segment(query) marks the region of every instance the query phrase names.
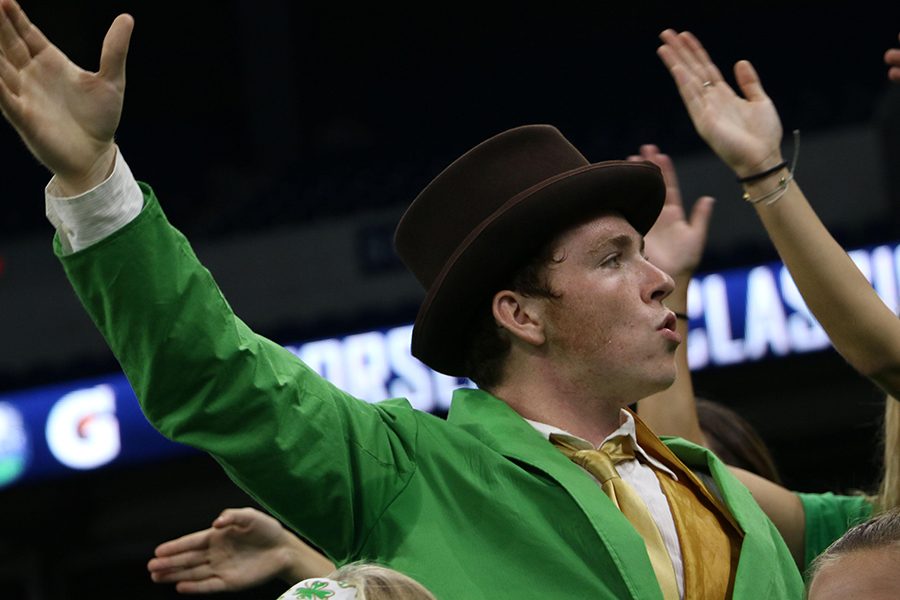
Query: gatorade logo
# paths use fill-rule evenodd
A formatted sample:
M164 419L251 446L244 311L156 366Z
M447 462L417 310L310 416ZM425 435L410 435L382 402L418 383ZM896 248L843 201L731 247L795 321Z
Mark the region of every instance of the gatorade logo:
M121 444L118 421L115 415L115 395L112 387L108 385L99 385L92 388L76 390L65 395L58 400L49 413L46 428L46 438L49 449L59 462L73 469L85 470L97 468L111 462L119 455Z

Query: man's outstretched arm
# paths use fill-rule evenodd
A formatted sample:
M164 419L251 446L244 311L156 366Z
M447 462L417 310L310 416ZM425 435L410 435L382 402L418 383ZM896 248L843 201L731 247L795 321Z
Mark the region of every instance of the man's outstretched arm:
M48 216L58 229L55 250L78 297L120 363L150 423L169 438L211 453L242 488L251 492L265 507L337 560L352 560L385 506L412 474L416 419L406 405L396 408L399 415L356 399L335 388L282 346L256 334L234 314L209 272L199 262L186 238L169 224L149 185L137 185L113 143L122 110L125 85L125 62L133 21L127 14L117 17L104 40L99 72L91 73L79 68L45 38L13 0L0 0L0 108L34 155L55 174L47 191ZM328 482L323 493L309 494L324 480ZM366 472L365 487L352 474ZM311 498L303 504L296 502L298 492Z

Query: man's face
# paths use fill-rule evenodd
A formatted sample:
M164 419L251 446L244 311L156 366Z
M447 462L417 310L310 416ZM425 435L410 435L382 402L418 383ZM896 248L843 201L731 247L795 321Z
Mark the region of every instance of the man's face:
M897 548L887 547L853 551L823 566L814 576L808 594L809 600L827 600L861 598L869 600L880 600L897 599L900 588L900 571L897 567L900 554Z
M559 297L545 300L546 346L565 382L578 387L573 389L616 398L627 404L668 387L675 378L674 352L681 340L675 329L674 314L663 306L663 301L674 288L672 278L647 261L643 253L643 238L619 213L607 213L560 234L554 249L552 263L547 267L550 286Z

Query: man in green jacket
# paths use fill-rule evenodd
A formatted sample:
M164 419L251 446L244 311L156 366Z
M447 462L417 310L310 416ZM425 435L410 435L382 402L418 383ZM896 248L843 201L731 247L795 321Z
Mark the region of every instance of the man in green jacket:
M674 357L682 337L674 309L683 312L685 297L672 299L673 279L646 259L643 238L664 207L665 186L659 168L646 161L589 162L553 127L535 124L502 132L476 146L438 175L414 201L397 228L396 249L427 291L413 331L412 353L442 373L470 376L481 388L458 390L446 421L414 409L402 398L369 405L335 388L282 347L255 334L236 317L186 241L167 221L149 185L136 183L113 140L123 105L125 61L134 20L119 15L105 38L99 73L84 73L46 40L13 0L0 0L0 107L36 157L55 174L47 189L47 215L58 231L54 246L78 295L122 365L150 422L170 438L210 452L239 485L338 564L358 560L377 561L416 578L441 598L524 598L565 594L575 598L801 598L802 581L779 534L742 485L709 452L679 439L660 440L626 407L671 385L677 372Z

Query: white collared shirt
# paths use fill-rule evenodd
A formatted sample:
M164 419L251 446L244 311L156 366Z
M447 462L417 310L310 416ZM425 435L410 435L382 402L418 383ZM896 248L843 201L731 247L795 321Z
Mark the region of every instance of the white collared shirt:
M640 459L627 460L616 464L616 469L622 479L630 484L644 501L658 528L673 565L680 597L684 598L684 570L681 549L671 510L655 473L646 463L652 464L656 468L677 480L676 474L644 451L637 442L634 418L628 411L622 410L620 414L620 426L602 441L605 442L617 436L626 436L630 438L636 454ZM551 433L563 437L574 447L580 449L599 449L588 441L550 425L526 419L533 427L549 440Z

